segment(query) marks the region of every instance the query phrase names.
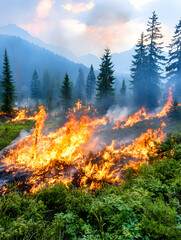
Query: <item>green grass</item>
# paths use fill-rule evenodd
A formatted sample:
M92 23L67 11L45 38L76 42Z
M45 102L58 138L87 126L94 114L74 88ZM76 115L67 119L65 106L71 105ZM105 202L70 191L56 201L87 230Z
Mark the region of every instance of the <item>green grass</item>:
M15 122L3 123L1 120L0 123L0 150L1 150L5 147L11 143L11 141L15 139L19 134L22 129L29 131L34 125L34 122L32 121L27 121Z

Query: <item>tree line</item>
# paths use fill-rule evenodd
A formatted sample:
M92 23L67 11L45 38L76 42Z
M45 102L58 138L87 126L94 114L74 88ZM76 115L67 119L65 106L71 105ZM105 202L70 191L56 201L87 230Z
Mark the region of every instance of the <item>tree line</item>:
M79 68L78 76L75 84L72 83L67 72L61 85L57 85L51 78L47 70L44 72L43 81L40 82L37 71L35 70L32 77L30 89L31 95L31 100L34 100L35 104L38 105L42 103L50 110L57 106L61 106L65 112L79 99L85 104L94 104L101 113L105 113L111 106L117 103L122 107L130 104L136 109L145 106L149 111L153 111L158 106L163 90L162 80L167 78L168 84L174 86L174 96L179 99L181 87L180 79L181 75L181 19L175 29L171 44L169 46L168 58L166 59L163 49L163 36L161 32L161 24L158 20L158 17L154 11L152 15L148 20L146 33L142 32L135 49L135 53L133 56L129 86L132 90L132 94L128 102L128 96L126 83L124 79L123 79L121 84L118 99L116 95L114 70L114 66L112 62L110 50L107 48L102 58L97 79L95 75L93 65L91 65L86 81L85 82L83 69ZM6 50L5 49L4 62L1 83L1 100L2 98L1 107L2 111L9 113L12 112L16 97L14 84Z

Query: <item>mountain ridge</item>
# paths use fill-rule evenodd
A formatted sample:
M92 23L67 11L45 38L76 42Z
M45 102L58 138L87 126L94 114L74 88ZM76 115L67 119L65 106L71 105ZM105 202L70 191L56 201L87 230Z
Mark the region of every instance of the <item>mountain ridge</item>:
M29 42L44 48L53 52L54 53L64 57L71 61L72 61L79 64L83 64L89 68L92 63L94 67L97 71L99 68L99 64L100 66L101 61L98 57L90 53L86 55L80 56L76 56L74 53L67 49L63 47L51 45L44 42L38 38L37 38L33 36L27 31L19 27L15 24L8 24L10 25L2 26L0 28L0 34L19 37ZM130 69L132 56L134 52L134 48L131 49L123 52L117 53L113 53L112 56L112 60L114 65L114 69L116 74L128 74L130 73Z

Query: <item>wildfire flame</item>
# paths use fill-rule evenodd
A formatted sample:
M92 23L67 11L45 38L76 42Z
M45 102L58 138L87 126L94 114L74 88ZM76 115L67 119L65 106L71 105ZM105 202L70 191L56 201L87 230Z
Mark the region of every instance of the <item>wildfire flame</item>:
M5 164L7 169L15 172L20 170L32 173L28 177L26 183L31 186L31 192L36 192L46 184L53 184L56 182L62 182L67 185L74 182L78 186L90 186L90 190L100 187L102 181L110 183L115 182L121 183L121 170L129 167L138 168L142 163L146 162L149 153L155 151L155 142L162 142L165 136L163 130L166 125L163 121L161 127L156 130L148 129L146 133L143 133L129 144L113 140L111 144L107 146L105 142L101 140L99 136L96 135L100 129L108 125L109 121L106 117L98 118L92 113L92 117L88 116L91 111L91 107L83 107L79 101L74 109L69 114L69 119L64 125L56 131L48 134L43 133L44 124L47 117L44 107L39 107L40 111L32 119L36 121L34 132L23 140L19 140L15 148L9 150L8 154L3 154L2 163ZM160 118L167 114L172 102L171 89L170 89L168 102L160 112L155 115L147 115L144 108L128 118L121 126L121 128L132 126L136 123L146 119L151 119L155 117ZM25 111L21 111L14 120L26 119ZM82 114L78 114L80 110Z
M128 126L132 127L135 124L144 120L149 120L155 118L162 118L166 116L170 110L171 105L173 101L172 94L172 88L169 88L169 95L166 103L161 111L155 114L151 114L147 115L146 110L143 106L138 112L137 111L134 115L130 115L129 118L121 118L117 120L114 127L112 128L115 129L124 128ZM126 122L123 124L121 123Z
M37 115L28 117L27 114L26 110L25 109L21 109L23 110L19 110L17 113L17 116L16 117L12 119L7 121L8 122L15 122L25 120L36 120L36 116Z

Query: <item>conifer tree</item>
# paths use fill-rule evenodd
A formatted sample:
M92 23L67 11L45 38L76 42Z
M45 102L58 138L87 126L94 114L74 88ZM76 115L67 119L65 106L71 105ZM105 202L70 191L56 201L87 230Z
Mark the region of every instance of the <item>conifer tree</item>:
M120 91L121 95L125 95L126 93L126 86L125 79L123 79L122 84Z
M148 53L148 63L147 80L146 78L147 84L148 93L147 100L148 98L147 105L148 109L152 109L158 106L158 101L160 97L160 85L162 70L161 66L164 62L165 61L165 57L163 55L162 46L163 42L161 41L163 37L163 36L160 31L161 27L160 28L160 23L158 22L158 18L155 12L154 11L151 18L150 16L147 26L148 26L146 40L148 43L147 47Z
M9 114L10 114L13 112L13 108L15 101L16 96L15 95L15 88L11 70L8 57L7 54L7 50L5 50L3 66L2 77L1 81L2 93L1 91L2 103L1 110L6 113Z
M97 92L96 97L97 107L100 112L105 113L109 108L109 107L115 103L114 94L114 90L113 86L114 84L115 78L113 74L114 73L112 61L111 63L111 54L109 48L105 49L105 53L101 59L102 61L100 65L100 70L99 74L97 78Z
M181 19L177 25L176 24L174 35L172 39L172 43L169 46L169 56L167 69L168 73L167 75L168 79L172 82L175 88L174 95L176 97L180 100L181 92Z
M85 86L84 77L84 73L82 68L79 68L79 71L77 80L76 84L77 98L78 99L82 101L84 101L85 93Z
M50 111L53 107L53 81L49 74L48 70L45 70L43 76L42 83L41 85L42 87L41 96L44 104Z
M120 91L120 104L119 104L121 107L126 106L126 96L127 98L126 93L126 88L127 90L125 79L123 79L122 84Z
M72 99L72 95L71 82L70 82L68 74L66 72L62 86L60 92L61 90L61 97L60 95L62 105L64 109L64 111L66 111L71 107Z
M148 102L148 88L147 75L148 63L147 52L145 42L145 37L143 32L141 35L141 37L138 41L135 51L136 52L133 56L132 64L131 69L131 76L132 80L130 82L132 87L133 93L133 101L136 108L139 108L143 106L147 106Z
M42 99L45 103L45 105L47 105L47 101L49 94L51 86L50 76L48 70L45 70L43 74L43 78L41 84L42 92L41 90L42 94L41 95Z
M38 101L40 98L41 91L40 90L40 83L37 72L35 69L34 71L31 82L31 98L34 100Z
M91 65L89 73L87 78L86 87L86 96L87 102L88 104L93 103L95 94L96 81L96 77L95 77L93 65Z

